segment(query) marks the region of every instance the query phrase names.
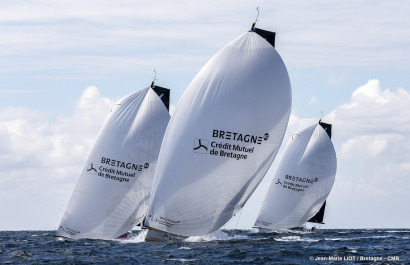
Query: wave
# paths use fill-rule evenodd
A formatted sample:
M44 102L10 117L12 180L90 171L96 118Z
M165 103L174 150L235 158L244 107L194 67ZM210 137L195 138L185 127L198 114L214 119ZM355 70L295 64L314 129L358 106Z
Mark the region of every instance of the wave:
M198 260L196 259L187 259L181 258L183 259L172 258L168 258L170 259L166 259L162 262L169 262L167 261L174 262L178 262L182 263L189 262L195 262Z
M331 238L324 238L324 240L331 241L352 241L366 239L378 239L393 238L397 238L394 236L390 235L387 235L383 236L367 236L359 237L343 238L339 237Z
M278 238L272 238L276 241L281 241L296 242L294 241L303 242L316 242L320 241L319 239L303 238L299 236L284 236L286 237Z
M143 231L138 231L137 234L132 234L132 236L126 239L115 239L115 241L122 243L138 243L145 242L145 232Z
M236 234L235 236L234 232L231 234L227 234L229 233L219 230L216 231L207 235L201 236L192 236L184 240L186 242L203 242L216 241L233 240L244 239L248 239L249 237L245 235L240 235Z
M187 247L179 247L178 250L190 250L193 248Z
M191 236L184 240L184 242L199 242L220 241L235 240L244 239L248 239L249 237L245 235L242 235L234 234L234 231L231 233L226 232L219 230L216 231L210 234L202 236ZM145 242L145 232L143 231L139 231L135 234L135 230L133 235L127 239L114 239L114 241L127 244L128 243L138 243ZM187 248L180 248L183 249L189 249Z
M321 233L321 230L318 230L314 232L305 230L296 230L286 229L276 230L264 229L260 230L257 228L253 228L253 229L249 231L249 233L258 234L299 234L303 235L308 234L314 234Z

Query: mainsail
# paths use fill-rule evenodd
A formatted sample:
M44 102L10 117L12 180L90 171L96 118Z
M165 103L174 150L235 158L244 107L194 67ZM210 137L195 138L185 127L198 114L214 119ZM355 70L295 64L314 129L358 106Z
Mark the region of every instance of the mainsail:
M151 198L151 203L145 223L148 227L180 235L189 236L205 235L222 227L246 202L266 173L276 155L282 141L288 122L291 106L291 87L289 77L284 63L272 44L252 30L235 39L219 51L200 71L185 91L169 123L160 152Z
M337 165L336 154L330 138L331 134L331 125L320 122L319 123L308 127L301 132L292 136L287 145L282 158L272 181L254 227L273 229L288 229L302 226L305 222L310 221L322 223L325 205L325 201L329 194L334 183Z
M117 102L105 122L100 132L82 171L58 230L57 235L72 238L112 239L127 232L135 225L141 223L146 214L160 147L170 116L165 104L169 104L169 89L153 86L127 96ZM160 97L167 100L162 102Z

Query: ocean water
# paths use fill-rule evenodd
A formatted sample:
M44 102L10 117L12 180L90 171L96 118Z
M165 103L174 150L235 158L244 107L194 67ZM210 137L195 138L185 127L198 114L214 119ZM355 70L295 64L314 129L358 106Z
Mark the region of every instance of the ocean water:
M0 231L0 264L410 264L410 229L325 229L310 233L302 232L260 233L255 230L224 230L202 237L190 238L187 242L163 243L144 242L142 232L133 230L132 238L124 240L63 240L55 237L55 231Z

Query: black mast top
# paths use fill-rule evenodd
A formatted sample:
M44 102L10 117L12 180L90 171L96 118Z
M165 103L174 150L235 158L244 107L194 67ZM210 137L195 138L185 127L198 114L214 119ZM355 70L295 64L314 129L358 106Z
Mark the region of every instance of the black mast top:
M332 125L327 123L321 122L321 120L319 120L319 125L321 125L321 126L326 132L331 139Z
M170 93L170 89L165 88L160 86L155 85L156 76L156 72L154 68L154 71L155 75L150 87L153 89L160 98L166 107L169 112Z
M267 41L274 47L275 47L275 39L276 33L274 32L272 32L261 29L255 27L254 26L253 31L259 35Z

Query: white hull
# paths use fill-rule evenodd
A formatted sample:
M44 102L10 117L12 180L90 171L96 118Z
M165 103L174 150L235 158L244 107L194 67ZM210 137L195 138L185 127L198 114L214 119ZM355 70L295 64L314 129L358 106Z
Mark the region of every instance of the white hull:
M175 242L182 241L188 238L187 236L180 235L167 232L151 228L146 228L147 230L145 237L145 241L152 242Z

